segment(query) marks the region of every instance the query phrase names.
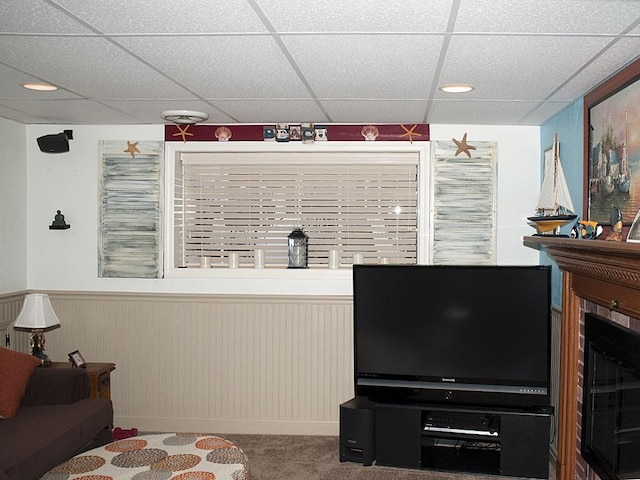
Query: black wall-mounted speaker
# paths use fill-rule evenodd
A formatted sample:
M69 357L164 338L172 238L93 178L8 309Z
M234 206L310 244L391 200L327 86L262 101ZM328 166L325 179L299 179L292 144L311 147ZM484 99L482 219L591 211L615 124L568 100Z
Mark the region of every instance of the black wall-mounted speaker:
M64 153L69 151L69 140L73 138L72 130L65 130L63 133L46 135L37 138L38 145L41 151L45 153Z

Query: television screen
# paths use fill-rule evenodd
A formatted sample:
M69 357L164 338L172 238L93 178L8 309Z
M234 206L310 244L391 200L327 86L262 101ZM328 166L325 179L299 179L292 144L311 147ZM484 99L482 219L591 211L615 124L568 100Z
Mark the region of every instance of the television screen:
M356 394L395 400L419 401L424 400L451 403L515 406L549 405L550 325L550 268L545 266L479 266L355 265L353 273Z

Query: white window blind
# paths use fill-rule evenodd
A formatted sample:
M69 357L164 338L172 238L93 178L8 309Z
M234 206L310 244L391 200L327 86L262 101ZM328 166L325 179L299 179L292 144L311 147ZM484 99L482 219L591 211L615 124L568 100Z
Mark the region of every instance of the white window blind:
M330 153L238 153L181 153L176 160L174 189L175 267L199 266L201 257L209 257L213 265L226 263L230 252L239 252L241 264L251 264L255 249L263 249L267 266L287 266L287 237L294 227L300 226L309 237L309 266L327 266L329 250L338 250L342 265L351 264L353 255L358 253L371 263L387 259L392 263L416 263L418 199L417 190L418 157L417 153Z

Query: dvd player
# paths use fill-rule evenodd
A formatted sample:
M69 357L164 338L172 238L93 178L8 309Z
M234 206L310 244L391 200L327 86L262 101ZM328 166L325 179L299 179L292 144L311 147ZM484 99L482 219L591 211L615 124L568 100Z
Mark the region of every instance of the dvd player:
M426 416L423 428L424 431L440 432L444 433L476 435L497 437L498 433L493 416L489 415L453 413L449 412L429 412Z

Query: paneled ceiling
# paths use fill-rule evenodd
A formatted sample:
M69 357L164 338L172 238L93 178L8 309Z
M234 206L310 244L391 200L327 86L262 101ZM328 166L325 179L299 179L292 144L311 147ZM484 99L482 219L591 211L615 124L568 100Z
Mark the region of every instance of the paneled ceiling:
M630 0L244 0L0 0L0 117L28 124L159 124L161 111L180 108L208 113L208 123L282 123L286 122L484 124L539 125L638 56L640 49L640 0ZM474 91L456 95L440 92L438 86L451 83L474 84ZM52 93L24 90L23 82L48 82L60 88Z

